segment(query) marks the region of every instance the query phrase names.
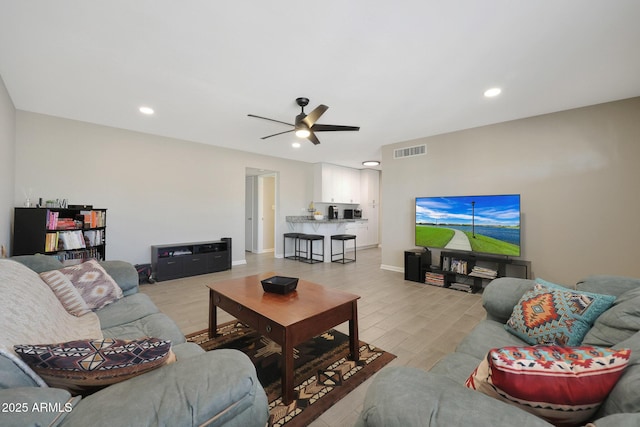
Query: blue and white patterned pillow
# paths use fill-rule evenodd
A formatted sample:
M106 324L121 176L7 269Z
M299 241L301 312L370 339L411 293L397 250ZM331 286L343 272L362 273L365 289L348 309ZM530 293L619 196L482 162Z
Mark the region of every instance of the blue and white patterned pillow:
M577 291L547 282L537 278L533 289L525 293L515 307L510 318L505 325L506 330L532 345L540 344L568 346L579 346L597 318L613 304L615 300L614 296Z

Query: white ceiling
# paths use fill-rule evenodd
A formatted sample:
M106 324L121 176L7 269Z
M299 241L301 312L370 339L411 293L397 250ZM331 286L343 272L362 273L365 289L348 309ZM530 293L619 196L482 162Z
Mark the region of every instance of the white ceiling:
M381 145L447 132L640 95L640 0L451 0L355 0L294 1L128 0L95 1L79 0L0 0L0 75L18 109L292 159L360 167L363 160L381 159ZM361 126L360 132L318 133L322 145L315 146L303 139L299 149L290 147L296 137L289 133L262 141L260 137L288 129L284 125L247 117L250 113L292 123L299 109L294 100L301 96L311 98L307 113L321 103L331 107L317 123ZM483 98L485 88L501 86L503 95L493 99ZM137 111L142 104L155 108L156 114L148 118Z

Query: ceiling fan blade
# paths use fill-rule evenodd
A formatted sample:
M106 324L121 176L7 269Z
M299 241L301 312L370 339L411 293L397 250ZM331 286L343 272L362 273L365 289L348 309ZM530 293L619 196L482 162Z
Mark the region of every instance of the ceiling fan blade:
M263 137L260 138L263 139L263 140L275 136L287 133L294 132L295 129L290 129L292 130L285 131L270 135Z
M292 124L277 120L259 116L251 114L248 114L249 117L252 117L262 119L279 123L284 124L290 126L295 126Z
M354 126L331 125L325 124L317 124L312 127L313 132L339 131L359 131L360 127Z
M329 107L321 104L312 111L305 117L302 120L310 129L320 117Z
M315 145L321 144L320 143L320 142L313 132L311 132L307 139Z

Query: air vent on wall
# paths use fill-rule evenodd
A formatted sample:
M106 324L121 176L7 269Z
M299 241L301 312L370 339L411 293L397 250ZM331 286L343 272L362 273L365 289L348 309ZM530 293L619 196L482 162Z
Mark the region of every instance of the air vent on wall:
M418 156L426 154L426 143L421 145L415 146L396 149L394 151L394 159L410 157Z

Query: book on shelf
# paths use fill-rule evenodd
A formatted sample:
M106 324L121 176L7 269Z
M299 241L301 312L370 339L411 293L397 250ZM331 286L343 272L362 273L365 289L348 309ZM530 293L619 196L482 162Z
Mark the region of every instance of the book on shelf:
M86 246L96 246L100 245L104 243L104 230L88 230L84 231L84 238Z
M460 274L462 274L466 275L468 271L467 266L468 266L467 261L463 260L453 259L451 259L450 266L450 271Z
M59 234L58 232L54 232L52 233L46 233L45 242L45 252L54 252L58 250L59 238Z
M63 251L55 255L65 266L73 265L81 263L91 259L102 260L101 253L95 248L89 248L81 250Z
M46 229L49 230L56 230L57 228L59 212L47 210L46 219Z
M462 283L455 282L450 284L449 288L466 292L473 293L473 288L471 285Z
M498 274L498 265L495 263L478 261L471 271L470 276L478 277L488 279L495 279Z
M106 211L86 210L88 211L81 211L79 214L83 216L84 222L84 228L95 228L104 227L106 222Z
M59 231L59 238L62 242L63 249L67 250L72 249L80 249L86 247L83 233L79 230L72 231Z
M425 283L431 285L437 286L444 287L445 283L445 278L443 274L431 272L426 272L425 277Z

